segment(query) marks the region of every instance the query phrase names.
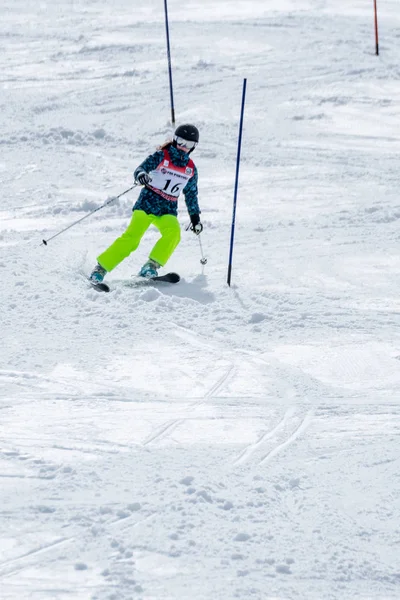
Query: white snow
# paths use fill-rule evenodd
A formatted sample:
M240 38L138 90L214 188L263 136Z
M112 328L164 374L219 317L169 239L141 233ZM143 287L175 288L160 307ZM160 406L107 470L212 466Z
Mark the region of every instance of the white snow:
M0 184L0 270L0 594L1 600L387 600L400 599L400 303L399 298L400 14L395 0L379 2L380 57L374 55L373 2L324 0L168 1L177 122L195 122L202 140L194 155L199 171L205 267L201 267L199 241L184 229L189 219L181 199L182 241L167 267L183 276L177 286L129 285L158 235L150 229L138 251L108 276L111 294L97 294L84 282L98 255L126 228L137 189L47 243L41 243L131 186L133 169L171 133L163 2L3 0L0 9ZM231 289L226 283L241 94L245 76L247 89Z

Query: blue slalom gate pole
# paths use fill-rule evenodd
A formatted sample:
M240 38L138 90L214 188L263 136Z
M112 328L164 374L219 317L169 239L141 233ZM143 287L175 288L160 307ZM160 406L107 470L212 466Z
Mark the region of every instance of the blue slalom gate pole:
M229 259L228 270L227 282L230 287L231 284L232 260L233 252L234 238L235 228L236 212L237 196L238 188L239 170L240 162L241 146L242 138L243 122L245 101L247 80L246 77L243 81L242 101L239 130L238 147L237 153L236 172L235 184L234 193L233 210L231 231Z
M164 0L165 16L166 39L167 45L168 68L169 72L170 101L171 107L171 118L172 126L175 127L175 113L173 93L172 70L171 56L170 47L169 26L168 15L167 0Z

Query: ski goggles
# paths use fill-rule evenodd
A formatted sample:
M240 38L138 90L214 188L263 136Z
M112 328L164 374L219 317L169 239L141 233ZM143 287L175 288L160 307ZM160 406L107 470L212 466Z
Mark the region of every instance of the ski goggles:
M177 146L185 147L186 148L190 150L194 149L196 147L197 143L198 142L193 141L189 141L184 139L184 138L178 136L174 136L174 142L175 140Z

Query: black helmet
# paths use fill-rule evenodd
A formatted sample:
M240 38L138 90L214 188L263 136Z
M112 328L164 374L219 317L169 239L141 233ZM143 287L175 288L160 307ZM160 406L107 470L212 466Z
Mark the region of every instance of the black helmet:
M175 132L174 136L183 138L185 140L197 143L199 142L199 132L197 128L193 125L189 124L185 124L178 126Z

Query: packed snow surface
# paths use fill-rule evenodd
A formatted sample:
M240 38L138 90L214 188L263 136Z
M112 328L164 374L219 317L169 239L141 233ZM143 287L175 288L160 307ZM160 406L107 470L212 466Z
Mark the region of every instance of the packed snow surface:
M400 19L398 0L379 1L380 56L375 55L373 1L295 0L168 0L176 123L191 122L200 128L201 141L193 156L199 171L203 251L209 262L203 268L198 240L186 227L188 218L183 199L179 203L183 240L164 271L177 271L183 279L177 286L141 284L134 278L159 234L150 228L138 250L106 277L112 292L99 295L85 280L100 253L127 227L137 188L89 217L89 213L133 185L133 169L172 134L163 1L128 0L2 0L0 8L0 185L0 264L2 280L0 305L0 600L391 600L400 598L400 305L399 293ZM226 284L243 79L247 81L231 287ZM56 234L86 216L78 225Z

